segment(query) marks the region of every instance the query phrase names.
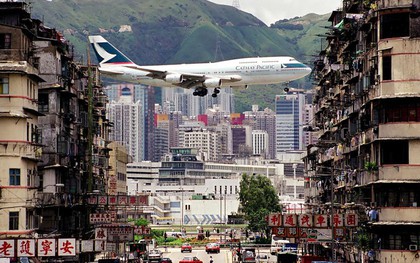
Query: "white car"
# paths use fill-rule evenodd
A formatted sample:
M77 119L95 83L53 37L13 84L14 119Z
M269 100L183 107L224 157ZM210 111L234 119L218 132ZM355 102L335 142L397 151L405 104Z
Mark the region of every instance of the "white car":
M271 258L267 255L269 254L260 254L256 256L256 262L261 263L265 263L269 262L269 258Z

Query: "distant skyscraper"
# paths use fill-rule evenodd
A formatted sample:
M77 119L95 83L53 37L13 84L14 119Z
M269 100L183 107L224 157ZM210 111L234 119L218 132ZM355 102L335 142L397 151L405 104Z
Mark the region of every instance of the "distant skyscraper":
M200 97L198 96L193 96L193 89L189 90L184 89L180 88L164 88L163 91L163 100L166 105L171 105L170 109L174 111L180 111L184 115L190 117L195 117L201 114L205 114L206 110L216 105L223 111L230 113L234 112L234 103L233 99L234 97L233 92L231 88L222 88L216 99L211 96ZM208 91L211 95L212 90Z
M303 126L311 127L312 129L316 127L313 121L314 118L313 105L308 103L306 105L305 103L304 114L304 121ZM304 131L303 134L303 143L304 147L305 147L311 144L316 144L318 140L317 135L315 132L311 131Z
M252 125L253 130L259 130L266 131L268 135L268 150L266 158L271 159L276 158L276 143L275 145L276 139L276 116L273 110L267 108L260 112L257 105L253 105L252 111L244 112L245 116L245 120L247 124Z
M133 158L134 162L153 159L154 129L154 95L153 88L142 85L137 85L129 84L125 85L114 85L106 87L106 92L109 97L110 102L107 106L107 111L110 121L114 123L114 128L110 135L112 140L122 142L127 148L128 152Z
M252 127L248 126L240 125L236 125L238 126L232 126L231 128L232 144L232 153L236 155L241 157L251 155L252 153Z
M156 114L155 116L155 120L156 124L155 131L154 153L153 161L159 162L164 155L168 153L169 153L169 142L170 126L169 115L167 114Z
M276 153L280 153L291 150L301 150L303 147L303 140L301 139L303 136L302 128L303 120L303 114L305 102L305 94L299 93L294 94L277 95L275 100L276 112Z
M187 131L183 132L183 145L180 147L189 148L193 148L198 149L200 153L204 157L202 161L217 161L219 156L220 150L220 145L217 132L213 132L208 130L201 130L197 131Z

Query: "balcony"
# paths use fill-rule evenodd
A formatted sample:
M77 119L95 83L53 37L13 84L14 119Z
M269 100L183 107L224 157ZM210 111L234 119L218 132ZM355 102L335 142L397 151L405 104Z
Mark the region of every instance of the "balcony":
M414 206L412 207L381 207L379 213L379 220L378 224L384 224L384 222L402 222L400 223L408 222L412 223L413 222L419 222L420 218L420 210L418 207Z
M413 3L413 1L411 0L379 0L378 3L378 9L384 9L400 7L407 6L405 7L410 7Z
M420 136L418 132L420 128L420 123L414 122L393 122L395 123L391 123L383 124L379 125L378 136L378 138L387 139L394 138L398 138L400 139L405 138L410 139L415 138L419 138Z

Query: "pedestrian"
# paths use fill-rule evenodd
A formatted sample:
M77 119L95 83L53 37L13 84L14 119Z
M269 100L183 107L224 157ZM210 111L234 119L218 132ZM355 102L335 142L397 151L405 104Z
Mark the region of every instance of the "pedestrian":
M210 257L210 259L209 263L213 263L213 259L211 255Z

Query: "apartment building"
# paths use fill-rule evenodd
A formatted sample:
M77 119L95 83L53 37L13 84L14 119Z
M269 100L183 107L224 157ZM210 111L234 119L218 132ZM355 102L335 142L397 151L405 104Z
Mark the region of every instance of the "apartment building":
M64 237L89 238L88 234L91 229L88 218L89 214L86 204L86 195L96 189L101 190L105 189L108 165L108 133L110 125L104 114L106 99L100 85L98 68L83 65L73 59L72 47L56 29L45 27L41 21L31 18L28 5L23 2L10 2L0 2L0 149L0 214L4 220L0 221L0 233L3 238L13 240L17 238ZM79 260L91 261L90 254L79 254ZM66 260L78 260L73 257Z
M327 35L327 47L321 51L319 59L315 63L315 75L318 83L314 97L315 125L320 129L318 142L308 148L306 160L307 175L305 195L307 205L313 213L344 214L354 213L358 215L358 223L356 228L344 228L345 235L340 237L333 231L331 244L332 250L331 257L349 262L419 262L420 228L420 203L419 151L420 94L418 88L420 77L418 69L420 65L420 2L409 0L377 0L361 1L345 0L343 4L343 9L332 13L330 17L331 26Z
M31 201L36 195L36 181L38 172L38 163L41 159L42 150L41 145L41 135L38 126L38 117L42 115L38 110L38 87L43 80L40 76L32 50L33 33L23 29L22 19L29 17L24 3L0 3L0 128L0 215L4 220L0 220L0 234L10 237L27 236L31 235L38 226L36 218L35 206Z

